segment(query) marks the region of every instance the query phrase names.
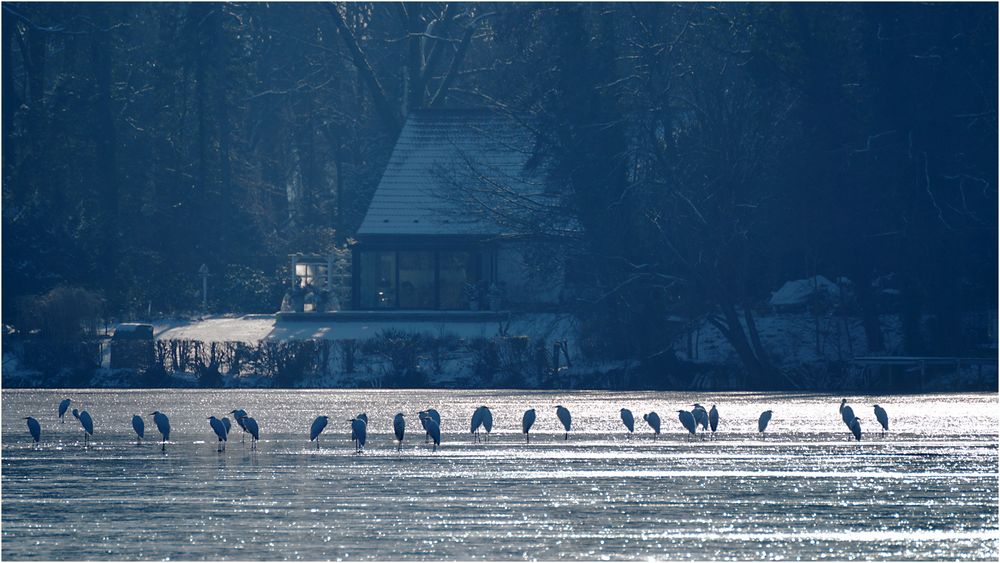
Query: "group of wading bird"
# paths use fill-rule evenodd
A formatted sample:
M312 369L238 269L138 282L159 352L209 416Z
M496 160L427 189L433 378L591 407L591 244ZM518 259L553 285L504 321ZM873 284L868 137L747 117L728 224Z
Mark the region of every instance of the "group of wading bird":
M696 403L691 411L678 410L678 420L691 435L695 435L700 427L714 436L718 428L719 414L715 404L708 410ZM470 430L476 442L487 441L493 429L493 414L487 406L476 407L471 419ZM425 443L432 441L434 452L441 443L441 416L436 409L428 409L417 414L425 434ZM241 408L230 411L243 434L244 443L248 433L251 437L251 449L256 450L260 434L258 422ZM348 420L356 452L361 454L367 441L368 415L361 413ZM218 452L224 451L232 425L230 418L210 416L207 420L218 440ZM840 405L840 413L843 421L858 442L862 437L861 422L844 398ZM161 447L165 450L171 429L168 415L156 411L150 414L161 436ZM71 413L82 425L86 446L94 432L94 420L86 410L80 411L74 408ZM329 423L329 416L318 416L310 427L310 442L315 441L318 450L320 446L319 438ZM400 412L393 417L393 429L397 444L397 450L401 450L406 428L405 414ZM536 409L529 409L523 413L521 426L526 442L530 444L530 431L536 420ZM558 404L555 413L565 430L564 439L568 439L573 417L568 409ZM654 433L654 440L661 432L661 419L655 411L641 416ZM621 408L620 417L630 436L635 432L635 417L629 409ZM41 425L34 417L24 417L35 444L41 440ZM885 409L876 404L874 408L875 417L881 426L883 433L889 429L889 420ZM143 417L135 414L132 418L132 426L139 441L145 437L145 423ZM763 434L771 419L773 410L766 410L758 418L758 431ZM64 399L58 406L59 421L65 422L65 415L71 404L71 399Z

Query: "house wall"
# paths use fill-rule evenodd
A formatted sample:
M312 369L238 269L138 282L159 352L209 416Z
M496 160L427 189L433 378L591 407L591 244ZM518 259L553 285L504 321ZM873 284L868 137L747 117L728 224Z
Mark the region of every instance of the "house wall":
M554 305L559 303L564 284L564 256L555 246L543 243L520 242L516 243L502 243L498 245L496 253L496 280L504 290L504 302L512 306Z

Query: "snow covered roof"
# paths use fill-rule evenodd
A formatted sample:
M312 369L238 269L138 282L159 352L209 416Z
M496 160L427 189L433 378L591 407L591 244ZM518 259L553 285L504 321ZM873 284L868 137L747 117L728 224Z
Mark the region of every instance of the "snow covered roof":
M806 304L816 296L833 299L837 298L840 294L839 286L822 275L818 275L814 277L789 281L784 284L780 289L772 294L769 304L773 306L789 306Z
M361 237L373 235L498 235L509 231L502 218L491 212L503 194L529 204L531 199L548 197L539 175L528 166L535 147L534 137L529 129L512 117L486 110L419 110L410 114L400 134L388 164L357 234ZM498 201L488 201L496 195Z

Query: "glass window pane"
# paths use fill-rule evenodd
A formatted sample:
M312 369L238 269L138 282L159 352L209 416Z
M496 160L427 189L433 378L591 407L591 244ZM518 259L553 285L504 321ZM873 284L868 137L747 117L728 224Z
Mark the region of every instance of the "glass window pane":
M392 308L396 306L395 252L362 252L361 257L360 294L360 304L362 308Z
M425 309L435 308L435 274L434 253L427 251L402 251L398 252L399 260L399 308Z
M470 309L465 289L465 283L475 283L477 279L476 255L470 252L460 251L439 253L440 309Z

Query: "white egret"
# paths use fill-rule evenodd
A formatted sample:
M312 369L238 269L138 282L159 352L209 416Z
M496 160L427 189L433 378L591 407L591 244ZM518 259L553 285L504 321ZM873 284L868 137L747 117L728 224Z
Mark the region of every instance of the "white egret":
M94 429L94 423L92 418L90 414L86 410L79 412L79 420L85 432L85 445L89 444L89 437L93 435Z
M709 422L711 431L714 435L718 427L719 417L716 405L712 405L712 406L709 412Z
M765 431L772 416L773 412L772 410L765 410L760 416L758 422L758 429L761 434Z
M41 429L40 423L34 418L29 416L24 418L26 421L27 426L35 444L38 444L40 441Z
M529 432L534 423L536 419L536 413L535 409L527 409L523 415L522 420L522 431L526 437L526 443L530 443L530 436Z
M661 425L661 421L659 415L655 411L643 415L643 418L647 423L654 431L654 440L660 433Z
M889 420L887 412L881 406L876 404L874 408L875 415L883 430L882 429L883 436L886 431L890 430L889 429Z
M850 429L855 439L860 442L861 440L862 431L859 417L855 417L851 422Z
M316 440L317 449L320 449L320 444L319 437L327 425L328 423L328 416L318 416L313 422L310 429L310 441Z
M362 451L366 442L367 432L367 424L364 419L357 417L350 420L352 430L352 434L356 441L356 453L360 454Z
M394 417L393 422L393 428L396 439L398 443L397 451L401 451L401 449L405 433L405 414L399 411Z
M212 415L208 420L212 429L218 438L218 452L223 452L227 441L227 433L224 425L219 419Z
M259 439L259 426L257 422L254 418L248 416L243 419L245 425L247 430L252 436L252 450L257 450L257 443Z
M557 405L556 410L557 416L563 426L565 430L564 439L568 441L568 433L571 429L572 419L570 411L566 408L560 405Z
M634 418L633 414L630 410L626 408L622 408L620 411L620 416L623 423L629 432L629 437L634 431Z
M165 452L165 443L169 440L171 428L168 416L160 411L156 411L149 414L154 417L154 422L158 430L161 434L162 439L161 444L161 450Z
M137 444L144 438L144 429L145 425L142 417L138 415L134 415L132 418L132 426L137 436Z
M65 423L64 416L66 412L72 401L72 400L67 398L61 401L58 408L58 415L60 419L61 423Z
M690 412L683 410L678 410L678 418L684 428L688 430L690 434L696 434L697 424L694 415Z

